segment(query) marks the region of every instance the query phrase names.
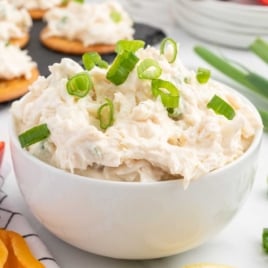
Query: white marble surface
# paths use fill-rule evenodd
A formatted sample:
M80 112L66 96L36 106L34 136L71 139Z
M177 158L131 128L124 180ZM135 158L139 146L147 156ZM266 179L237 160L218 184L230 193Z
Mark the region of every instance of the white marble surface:
M138 261L116 260L94 255L75 248L61 241L46 230L35 220L25 204L17 186L13 172L8 176L3 189L8 193L13 202L17 207L24 214L46 244L51 252L57 260L60 266L64 268L71 268L75 267L82 268L90 267L107 268L136 268L140 267L147 268L181 268L184 264L200 262L211 262L228 264L238 268L264 268L268 267L268 255L262 251L261 240L262 227L268 227L268 199L266 179L268 172L267 160L268 144L268 135L265 134L263 140L255 184L249 197L240 211L229 225L218 235L203 245L190 251L170 257L154 260ZM160 7L160 2L156 1L144 1L144 5L151 5L155 2L155 7L154 11L140 7L140 13L137 11L142 2L137 0L132 0L137 9L131 9L136 20L153 24L165 30L167 35L177 40L180 44L180 55L186 65L192 68L196 68L201 65L206 65L193 53L193 46L202 42L184 32L173 20L171 7L168 1L162 1L162 8ZM246 64L257 71L265 73L267 67L263 64L255 57L246 51L215 47L210 44L202 43L224 54L231 57L235 56L236 59ZM10 104L0 104L0 140L8 141L8 126L9 110ZM232 85L236 85L218 73L213 71L213 76ZM8 149L5 159L5 165L11 165L10 156ZM264 105L268 105L260 99L253 99L257 104Z

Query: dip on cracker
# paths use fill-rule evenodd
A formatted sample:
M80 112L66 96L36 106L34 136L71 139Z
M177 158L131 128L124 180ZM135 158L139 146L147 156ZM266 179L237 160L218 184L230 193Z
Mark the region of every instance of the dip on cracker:
M5 0L1 1L0 2L0 40L5 42L14 44L20 47L25 47L29 40L29 31L32 24L32 20L27 10L23 9L18 9L11 4Z
M21 96L28 91L28 87L32 82L36 80L39 75L38 69L36 63L32 59L27 53L27 51L21 49L14 45L5 43L6 42L0 42L0 97L0 102L11 100Z
M37 20L42 19L47 10L55 6L57 6L61 5L63 1L61 0L26 0L28 1L22 0L10 0L10 4L11 3L17 7L19 8L23 8L27 9L30 14L32 18L32 19Z
M44 18L48 25L41 31L41 41L46 47L59 52L70 54L77 54L79 55L91 51L96 51L102 54L114 52L116 42L121 39L132 40L134 35L133 22L125 10L117 2L109 1L110 2L96 3L86 3L71 2L64 7L56 7L47 12L44 17Z

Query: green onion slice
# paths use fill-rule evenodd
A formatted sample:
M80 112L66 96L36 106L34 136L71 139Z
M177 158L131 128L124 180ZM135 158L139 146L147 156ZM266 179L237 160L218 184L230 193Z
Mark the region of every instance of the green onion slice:
M174 63L177 57L178 51L178 46L176 42L172 39L170 38L167 38L163 39L160 45L160 53L164 55L167 59L169 63ZM171 47L171 51L170 53L170 49Z
M82 72L75 75L68 80L66 87L69 94L75 96L82 98L80 97L85 97L88 93L93 87L93 83L88 73L86 72Z
M108 68L109 64L106 61L102 60L101 56L96 52L87 52L89 53L84 53L82 57L82 61L84 66L86 70L90 70L97 66L104 69Z
M22 133L18 136L19 140L20 143L22 148L27 147L31 145L41 141L49 137L50 133L49 128L48 130L47 124L42 124L37 126L36 126Z
M229 62L231 61L229 60L221 57L212 52L206 48L201 46L196 46L194 49L197 54L207 62L214 67L230 78L251 90L252 91L257 93L261 96L265 96L267 98L268 94L266 89L265 92L262 88L266 85L268 85L268 81L264 81L267 79L262 78L258 75L252 72L250 72L244 68L241 71L241 63L238 68ZM259 88L259 85L261 85L261 88Z
M217 114L225 116L228 120L232 120L234 118L235 114L235 110L225 101L220 97L216 95L214 95L212 99L211 99L207 105L208 106L206 107L211 109Z
M177 120L181 117L182 113L179 108L169 108L167 109L169 117L175 120Z
M154 97L156 97L160 96L161 98L162 104L168 109L177 108L179 105L179 91L175 85L168 81L159 79L155 79L153 80L152 81L152 93Z
M120 54L118 54L109 69L106 75L106 78L114 84L116 85L120 85L125 82L128 77L130 72L134 69L136 65L139 60L137 56L132 52L125 51Z
M146 43L142 40L121 40L116 43L115 53L120 54L125 51L131 52L135 53L138 49L143 48L144 48L145 44Z
M97 112L97 115L100 122L100 128L104 130L105 130L113 124L114 120L114 108L113 103L110 99L106 98L106 102L102 105L100 107Z
M210 70L208 69L199 67L197 70L196 77L197 81L201 84L203 84L207 83L210 78L211 74Z
M110 12L110 16L111 20L115 23L120 23L122 20L122 16L120 12L114 10Z
M262 242L263 248L268 254L268 228L263 228L262 237Z
M155 60L151 59L145 59L138 65L137 69L138 77L141 79L150 79L150 80L159 78L162 72L162 70L159 65Z

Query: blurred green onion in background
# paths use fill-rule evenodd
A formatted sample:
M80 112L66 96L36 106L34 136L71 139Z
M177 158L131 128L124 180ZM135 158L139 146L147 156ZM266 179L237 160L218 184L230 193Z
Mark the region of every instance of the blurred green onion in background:
M235 62L225 58L217 55L208 49L202 46L195 46L194 51L204 60L212 66L228 77L235 81L246 88L252 93L264 99L268 102L268 74L267 78L256 73L252 71L248 68L240 64L235 63ZM257 55L263 61L268 64L268 44L264 39L258 38L249 46L249 50ZM264 108L256 106L258 109L263 121L264 126L264 130L268 132L268 106Z

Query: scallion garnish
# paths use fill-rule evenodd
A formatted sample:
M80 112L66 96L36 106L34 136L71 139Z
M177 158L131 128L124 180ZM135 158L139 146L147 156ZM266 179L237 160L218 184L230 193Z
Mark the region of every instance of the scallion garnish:
M210 78L211 74L210 70L208 69L199 67L197 70L196 74L196 78L197 80L200 84L204 84L207 83Z
M100 107L97 112L97 114L100 124L100 128L104 130L105 130L113 124L114 120L114 109L113 102L109 99L107 98L105 103L102 105Z
M169 108L167 109L169 117L175 120L177 120L181 117L182 113L180 109L178 108Z
M129 73L134 69L136 65L139 60L137 56L132 52L126 51L125 51L120 54L118 54L109 69L106 75L106 78L114 84L116 85L120 85L125 82L128 77Z
M120 23L122 20L122 16L120 12L114 10L110 12L110 17L114 23Z
M227 102L220 97L216 95L214 95L212 99L211 99L207 105L207 108L209 108L213 110L216 114L222 115L228 119L228 120L232 120L233 119L235 115L235 111L232 107L232 106L227 103Z
M177 56L178 50L178 46L176 42L172 39L170 38L166 38L164 39L163 39L160 45L160 53L164 55L167 59L169 63L171 63L175 62Z
M103 60L99 54L100 53L94 52L87 52L89 53L84 53L82 57L82 61L84 66L86 70L90 70L97 66L104 69L108 68L109 64L105 61Z
M135 53L138 49L143 48L144 48L145 44L146 43L142 40L121 40L116 43L115 53L120 54L125 51L131 52Z
M223 57L218 56L206 48L197 45L194 49L197 54L214 67L230 78L242 85L254 93L257 93L260 97L264 97L268 100L268 79L252 71L240 64L230 60ZM268 63L268 43L258 37L250 46L250 49L264 61ZM260 109L258 109L261 115L263 124L264 126L264 130L268 131L268 111Z
M259 94L268 98L268 80L262 77L262 78L258 75L244 67L240 63L239 68L233 65L230 61L225 58L221 58L206 48L197 45L194 49L197 54L214 67L235 81L243 85L249 89ZM261 84L261 88L259 87ZM266 88L266 90L262 89Z
M31 145L41 141L49 137L50 133L49 128L48 130L47 124L43 124L36 126L20 134L18 137L20 143L22 148L27 147Z
M264 251L268 253L268 228L263 228L262 237L262 243L263 249L266 250Z
M86 72L82 72L75 75L69 79L66 85L67 90L69 94L80 98L85 97L88 93L93 87L93 83L91 79L89 74Z
M162 72L162 70L159 65L155 60L151 59L145 59L138 65L137 69L138 77L141 79L148 79L150 80L159 78Z
M179 105L179 91L176 86L172 83L168 81L160 79L156 79L152 80L152 93L154 97L156 97L160 96L161 98L162 104L168 109L177 108Z

